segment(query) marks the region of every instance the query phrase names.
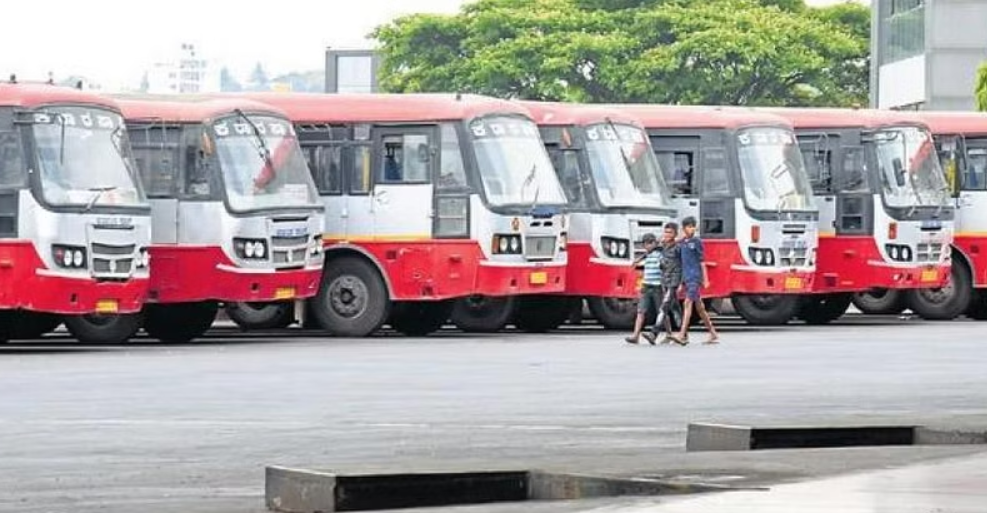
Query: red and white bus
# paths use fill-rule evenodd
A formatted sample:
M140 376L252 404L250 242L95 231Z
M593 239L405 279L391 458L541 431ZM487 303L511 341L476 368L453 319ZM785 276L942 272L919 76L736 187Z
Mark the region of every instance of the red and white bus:
M814 293L826 299L806 321L827 322L843 315L852 298L852 293L858 293L856 303L862 310L896 312L908 305L920 316L930 318L956 315L913 294L908 303L895 298L909 289L941 287L950 276L950 247L953 237L954 208L951 204L944 175L938 161L930 133L921 119L910 113L889 111L838 109L771 109L788 119L795 127L820 211L820 242Z
M705 254L711 287L701 293L708 298L730 298L738 314L751 324L784 324L795 315L800 305L799 297L812 289L816 266L818 211L813 202L812 193L791 125L782 118L746 109L644 105L627 105L619 107L643 122L669 185L680 217L693 216L698 220L698 231L704 240Z
M90 320L116 319L116 324L134 326L148 289L147 249L150 244L150 210L132 165L125 126L117 105L111 100L77 90L46 85L0 84L0 275L0 339L35 337L54 328L63 321L76 338L83 342L112 343L126 341L133 329L109 333L89 330Z
M151 204L153 228L150 288L142 326L151 337L170 342L185 342L200 336L213 324L220 303L281 301L290 303L316 294L323 266L322 237L324 213L290 121L282 113L266 105L244 100L214 100L143 97L118 100L127 122L131 145Z
M955 199L955 229L951 257L952 270L951 279L944 287L914 290L912 301L924 301L931 308L942 312L939 318L948 319L955 314L964 313L972 319L987 320L987 113L930 112L916 112L928 125L934 137L945 174Z
M569 219L566 297L585 299L592 314L601 324L610 329L631 329L635 320L639 272L631 267L631 262L642 251L641 238L647 232L660 237L664 225L675 218L676 212L664 178L645 131L638 121L620 110L591 106L554 103L524 102L523 104L533 115L567 197Z
M319 295L311 302L310 316L333 335L366 336L386 322L404 334L422 335L436 330L451 317L463 329L490 331L504 326L516 313L512 297L539 294L557 294L565 291L566 235L565 197L530 114L519 104L484 97L422 94L386 95L257 94L248 96L284 110L294 123L327 210L326 270Z

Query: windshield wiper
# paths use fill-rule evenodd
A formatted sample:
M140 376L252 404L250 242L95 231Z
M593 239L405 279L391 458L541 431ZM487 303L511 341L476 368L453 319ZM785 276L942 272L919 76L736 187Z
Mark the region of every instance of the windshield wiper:
M240 109L235 109L234 112L246 122L251 128L256 140L258 152L259 155L266 165L270 167L272 174L274 171L274 165L271 152L258 126Z
M87 190L94 193L90 200L87 204L82 213L87 213L92 209L102 196L104 193L116 190L119 187L115 186L107 186L103 187L98 187L88 188Z
M630 159L624 150L622 143L620 139L620 135L615 125L609 117L605 118L605 119L609 127L613 131L617 146L625 166L625 170L630 174L630 169L632 164Z
M522 184L520 189L521 199L523 200L525 189L535 181L537 173L537 163L534 163L526 178ZM540 184L536 185L533 197L532 208L536 206L540 190Z

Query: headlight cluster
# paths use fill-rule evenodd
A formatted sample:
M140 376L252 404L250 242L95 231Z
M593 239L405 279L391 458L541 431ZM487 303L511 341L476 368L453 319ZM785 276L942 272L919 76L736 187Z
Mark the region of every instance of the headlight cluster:
M892 260L900 262L909 262L913 260L914 256L912 248L906 245L892 244L886 244L885 248L888 255Z
M316 257L322 254L323 250L323 243L321 234L317 234L312 237L311 248L309 254L311 256Z
M768 248L763 248L749 247L749 255L751 260L755 265L764 266L775 266L775 254L773 250Z
M234 238L234 250L239 258L248 259L262 260L267 258L268 254L267 244L265 240L259 239Z
M630 241L629 239L602 237L601 242L604 254L608 257L615 258L628 258L631 252Z
M492 254L522 254L522 249L521 236L514 234L497 234L493 236L492 245Z
M145 269L149 267L150 257L148 248L140 248L135 260L135 267L139 269Z
M52 256L55 263L59 266L64 268L81 269L87 267L86 248L78 246L60 245L52 245Z

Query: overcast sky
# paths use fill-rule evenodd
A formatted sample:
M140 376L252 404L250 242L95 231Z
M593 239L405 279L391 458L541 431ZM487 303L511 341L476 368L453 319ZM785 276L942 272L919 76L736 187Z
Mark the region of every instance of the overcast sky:
M456 12L464 0L281 0L255 2L240 0L162 0L158 1L94 0L19 0L8 7L0 37L0 78L16 72L22 79L43 80L51 70L58 78L70 74L80 74L110 87L137 84L148 65L173 55L183 41L196 44L203 57L223 63L238 73L246 73L257 61L263 62L271 74L293 71L319 69L323 66L325 47L369 47L365 37L374 27L400 15L413 12ZM814 4L825 4L840 0L808 0ZM117 19L126 23L115 25Z

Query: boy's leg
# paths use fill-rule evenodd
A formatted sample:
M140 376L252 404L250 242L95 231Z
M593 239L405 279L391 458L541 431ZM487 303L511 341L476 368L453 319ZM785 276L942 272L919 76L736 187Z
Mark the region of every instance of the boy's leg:
M634 330L631 336L625 338L625 341L629 343L637 343L640 337L646 315L651 307L652 300L650 287L646 286L642 290L639 298L638 305L637 315L635 319L635 323Z
M684 302L683 310L682 323L679 330L678 339L683 340L688 336L688 328L691 321L692 307L693 303L691 299L687 297Z
M718 342L718 334L707 311L703 302L699 301L696 306L697 310L707 329L709 334L709 337L706 343L710 344Z

